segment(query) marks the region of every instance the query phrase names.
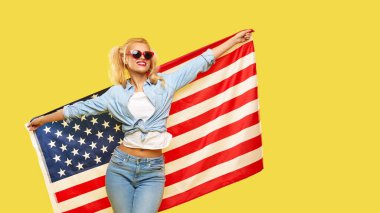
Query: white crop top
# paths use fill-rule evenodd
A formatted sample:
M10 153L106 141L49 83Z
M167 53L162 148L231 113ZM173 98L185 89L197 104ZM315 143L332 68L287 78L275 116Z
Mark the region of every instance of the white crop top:
M152 131L147 134L144 141L141 141L141 131L137 131L124 137L123 144L125 146L133 148L156 149L160 149L165 148L169 145L172 138L171 134L165 131L165 132ZM128 103L128 108L134 117L138 119L140 118L145 121L154 114L155 108L151 103L147 97L144 92L135 92L131 97Z

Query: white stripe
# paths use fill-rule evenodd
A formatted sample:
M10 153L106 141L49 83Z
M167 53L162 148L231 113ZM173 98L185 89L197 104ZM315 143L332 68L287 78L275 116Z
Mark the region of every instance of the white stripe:
M262 147L258 148L241 156L235 158L231 160L210 168L204 171L186 179L175 184L168 186L164 188L164 192L163 199L182 193L192 188L219 177L228 173L232 172L250 164L254 163L262 158Z
M101 187L101 188L85 193L70 199L62 202L58 204L61 209L62 212L67 211L87 204L105 197L107 196L105 187Z
M58 192L76 185L92 180L105 175L108 164L108 163L105 164L86 171L80 173L58 181L51 184L55 192ZM88 178L90 177L91 179Z
M247 140L251 139L261 134L260 124L256 124L252 126L244 129L235 134L228 137L222 139L206 146L200 150L199 150L169 163L165 164L165 174L167 175L194 164L202 160L215 154L231 148L238 145L243 142Z
M206 88L216 84L226 79L238 72L255 63L255 56L254 52L251 53L239 59L233 63L224 68L217 71L200 79L198 79L186 85L177 91L176 92L173 98L173 102L183 98L189 96Z
M204 113L228 101L241 95L251 89L257 87L257 83L256 74L255 76L250 77L244 81L234 86L229 88L223 92L208 99L198 104L192 106L186 109L170 115L167 120L167 126L168 128L172 126L176 125Z
M257 111L257 99L250 102L230 112L220 116L213 120L199 127L185 133L172 138L172 144L166 148L165 147L165 152L176 148L184 145L199 138L203 137L218 129L236 121L237 121L250 114Z

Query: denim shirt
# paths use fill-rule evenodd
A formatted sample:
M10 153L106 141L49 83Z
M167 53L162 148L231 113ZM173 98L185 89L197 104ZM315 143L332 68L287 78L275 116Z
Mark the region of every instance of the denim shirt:
M198 73L207 71L215 62L215 57L211 49L207 49L205 52L182 65L175 71L171 73L157 73L157 75L162 76L165 81L165 87L161 87L161 80L158 80L156 84L151 83L149 78L146 80L143 86L143 90L145 94L154 106L155 110L152 116L145 121L141 119L137 119L132 115L127 106L130 97L134 94L135 90L134 86L130 83L130 77L127 81L126 88L121 85L113 85L104 93L100 96L84 101L79 101L73 104L64 106L63 109L64 118L69 124L72 120L72 118L79 118L83 115L93 115L110 112L115 119L122 123L122 130L125 135L140 131L142 132L141 137L143 142L149 131L157 131L162 132L167 131L166 124L174 94L178 90L194 80L197 77Z

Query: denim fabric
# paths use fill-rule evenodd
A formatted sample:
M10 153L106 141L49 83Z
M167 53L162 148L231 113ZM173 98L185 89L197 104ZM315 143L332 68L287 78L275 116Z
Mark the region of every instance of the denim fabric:
M122 151L117 146L112 156L106 172L106 188L107 194L114 212L117 213L156 213L161 204L165 182L165 173L164 156L149 158L134 156Z
M67 122L71 122L72 118L79 118L83 115L95 115L109 111L115 119L122 123L122 130L126 135L131 134L137 131L142 131L141 138L143 142L149 131L157 131L162 132L166 131L166 124L174 94L178 90L195 79L197 77L198 73L207 71L215 62L215 57L211 49L208 49L200 55L192 59L181 66L175 72L164 74L166 73L157 73L164 78L166 85L165 87L161 87L161 79L155 84L151 83L149 78L144 84L143 89L144 93L155 107L155 111L151 117L147 120L137 119L132 115L127 106L130 97L134 94L135 89L128 78L126 88L124 88L120 85L111 86L107 91L100 96L89 100L77 102L71 105L67 105L63 107L64 116Z

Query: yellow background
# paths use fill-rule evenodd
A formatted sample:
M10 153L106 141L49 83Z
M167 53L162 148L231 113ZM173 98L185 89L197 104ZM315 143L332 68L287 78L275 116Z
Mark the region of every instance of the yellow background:
M114 46L122 44L130 37L141 36L147 38L158 53L159 63L163 63L246 28L253 28L259 84L260 118L262 124L264 155L264 170L256 175L166 211L170 213L207 212L379 212L379 154L379 71L379 7L372 1L265 1L242 0L238 1L106 1L40 1L20 1L2 2L0 7L1 33L1 123L2 140L1 149L1 188L2 212L51 212L52 210L36 154L24 125L31 118L49 111L94 92L110 86L107 74L109 49Z

